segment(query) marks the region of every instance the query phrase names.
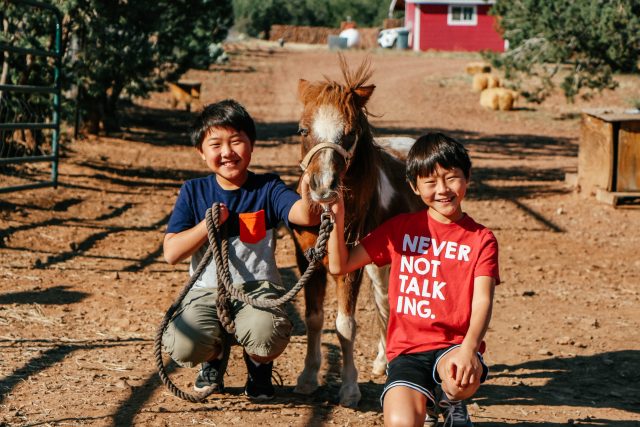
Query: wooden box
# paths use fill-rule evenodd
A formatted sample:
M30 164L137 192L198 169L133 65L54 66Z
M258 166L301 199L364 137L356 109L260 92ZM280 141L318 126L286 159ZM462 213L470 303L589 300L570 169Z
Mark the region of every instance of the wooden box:
M628 192L631 199L636 200L640 197L640 111L636 110L608 109L591 109L583 111L578 163L578 184L583 194L592 195L597 195L599 200L608 201L616 206ZM613 197L609 197L608 193L618 193Z

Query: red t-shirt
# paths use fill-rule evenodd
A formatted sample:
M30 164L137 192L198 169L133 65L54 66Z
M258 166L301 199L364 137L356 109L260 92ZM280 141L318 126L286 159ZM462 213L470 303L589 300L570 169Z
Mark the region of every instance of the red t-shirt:
M387 331L387 357L389 361L401 354L429 351L462 343L469 326L475 276L492 276L499 284L498 249L497 240L490 230L476 222L467 215L455 223L446 224L436 221L428 215L427 209L419 212L399 215L387 221L362 239L361 243L374 263L379 266L390 264L389 295L390 313ZM479 351L484 352L484 341Z

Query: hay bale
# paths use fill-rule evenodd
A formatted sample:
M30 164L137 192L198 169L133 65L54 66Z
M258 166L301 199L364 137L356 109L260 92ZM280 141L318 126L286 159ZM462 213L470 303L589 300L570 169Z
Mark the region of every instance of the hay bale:
M501 87L500 77L487 73L480 73L473 76L472 89L475 92L480 92L488 88Z
M472 86L472 90L475 92L481 92L485 89L487 88L487 84L488 74L484 73L478 73L480 74L475 74L473 77Z
M491 89L486 89L481 92L480 97L480 105L483 107L495 110L498 110L499 106L498 101L498 96L495 92L496 87Z
M493 75L489 75L487 79L487 88L490 88L501 87L501 82L500 77Z
M509 111L512 110L515 102L518 97L518 93L512 90L498 87L489 88L482 91L480 97L480 104L482 107L489 108L493 110Z
M498 102L500 111L511 111L517 98L517 93L508 89L502 88L498 88L502 90L498 93Z
M465 65L465 70L467 74L473 75L481 73L490 73L491 71L491 66L488 64L484 62L470 62Z

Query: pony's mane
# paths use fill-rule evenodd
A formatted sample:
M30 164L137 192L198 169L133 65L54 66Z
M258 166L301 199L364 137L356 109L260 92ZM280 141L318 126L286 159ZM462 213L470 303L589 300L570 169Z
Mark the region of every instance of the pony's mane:
M364 86L372 75L373 71L371 70L370 61L368 57L364 60L355 72L352 72L349 68L344 55L340 54L339 55L340 66L343 76L347 88L351 91Z
M306 105L318 106L325 104L331 104L341 108L346 115L350 117L357 117L359 108L366 116L368 113L365 106L359 107L361 104L353 97L357 97L356 90L365 86L373 73L370 64L370 59L366 58L355 71L350 70L343 54L339 54L340 66L344 81L344 84L331 79L325 75L325 81L311 83L305 92L302 96L302 102Z

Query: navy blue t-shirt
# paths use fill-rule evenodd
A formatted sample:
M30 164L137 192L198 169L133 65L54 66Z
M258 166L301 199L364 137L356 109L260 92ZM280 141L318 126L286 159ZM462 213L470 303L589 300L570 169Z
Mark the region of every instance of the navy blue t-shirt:
M228 207L229 217L226 222L229 240L229 268L233 284L264 280L280 284L281 280L275 261L275 230L281 220L289 227L288 217L291 207L300 197L296 192L288 188L276 174L257 174L249 172L248 179L242 187L236 190L224 190L218 183L214 175L186 181L181 188L167 228L167 233L178 233L194 227L205 218L206 212L214 202L223 203ZM217 288L217 278L215 262L211 261L202 274L194 284L194 288ZM192 255L190 269L191 275L196 270L209 244L205 244Z
M265 224L267 229L275 228L281 220L289 227L288 215L292 205L301 198L296 192L288 188L277 174L257 174L249 172L248 179L240 189L234 190L224 190L218 183L214 175L186 181L181 188L168 224L166 233L177 233L193 227L205 218L206 210L212 206L214 202L224 203L228 208L230 215L227 221L230 236L239 236L239 214L257 212L261 210L265 210Z

